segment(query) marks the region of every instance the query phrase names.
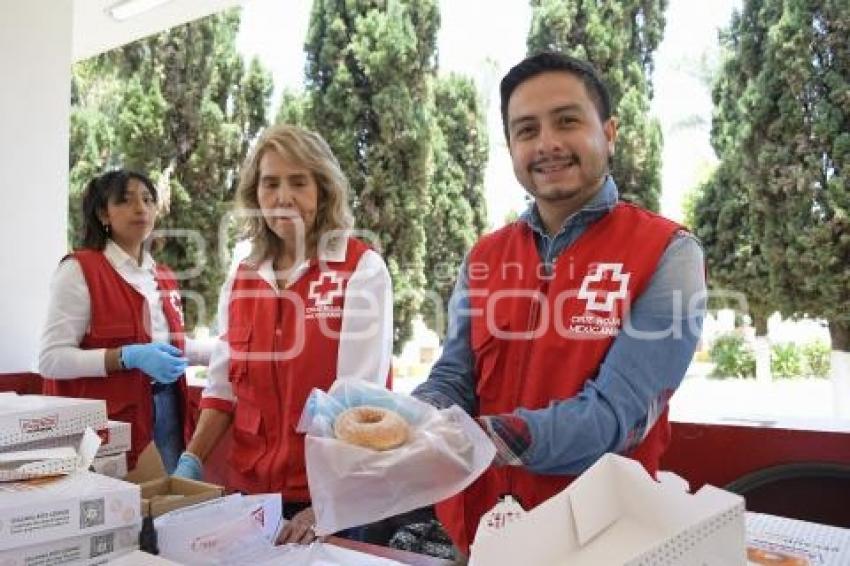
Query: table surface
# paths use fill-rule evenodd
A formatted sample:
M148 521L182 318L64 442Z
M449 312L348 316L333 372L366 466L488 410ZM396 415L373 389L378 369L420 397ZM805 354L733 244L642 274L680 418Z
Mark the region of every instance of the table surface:
M373 555L394 560L410 566L450 566L456 563L452 561L433 557L401 550L357 541L350 540L332 536L326 541L330 544Z

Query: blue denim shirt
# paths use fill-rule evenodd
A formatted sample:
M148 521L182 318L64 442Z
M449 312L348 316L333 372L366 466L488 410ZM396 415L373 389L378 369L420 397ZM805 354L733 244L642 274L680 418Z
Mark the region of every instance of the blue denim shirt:
M603 360L595 379L588 380L579 394L569 399L555 400L546 408L535 410L518 408L512 414L525 422L530 433L530 442L520 455L506 460L542 474L580 474L606 452L625 452L641 441L664 409L671 393L679 386L690 363L701 332L706 300L703 252L697 240L687 232L680 232L671 241L661 258L654 274L643 294L635 301L621 331ZM429 378L412 393L438 406L457 404L473 415L477 406L470 335L467 267L464 261L448 308L449 326L441 357L432 368ZM582 209L567 219L556 236L548 236L534 204L519 218L533 229L540 258L549 266L595 222L613 209L619 197L614 180L609 175L600 191Z

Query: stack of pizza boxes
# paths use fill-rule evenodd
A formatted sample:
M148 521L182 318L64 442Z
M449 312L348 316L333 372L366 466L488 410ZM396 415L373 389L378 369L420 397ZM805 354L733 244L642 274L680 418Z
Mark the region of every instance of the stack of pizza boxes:
M109 420L94 431L102 441L91 464L91 469L100 474L120 479L124 479L128 472L128 465L127 454L131 445L131 425L125 422ZM51 449L63 447L78 447L83 438L83 430L72 434L32 441L13 447L15 451L27 451L39 449ZM5 448L0 448L0 452L9 451Z
M32 565L99 564L138 548L140 525L140 491L138 485L89 471L102 443L97 431L106 438L106 452L98 459L121 454L117 460L125 459L125 452L129 445L129 427L121 423L112 424L107 421L105 403L95 400L0 393L0 565Z

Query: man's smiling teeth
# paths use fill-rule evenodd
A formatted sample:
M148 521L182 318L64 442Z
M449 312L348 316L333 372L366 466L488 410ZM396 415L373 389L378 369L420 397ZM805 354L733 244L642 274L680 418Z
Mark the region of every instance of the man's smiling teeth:
M537 172L546 174L555 172L563 170L573 165L574 164L573 160L568 162L561 162L535 166L533 169Z

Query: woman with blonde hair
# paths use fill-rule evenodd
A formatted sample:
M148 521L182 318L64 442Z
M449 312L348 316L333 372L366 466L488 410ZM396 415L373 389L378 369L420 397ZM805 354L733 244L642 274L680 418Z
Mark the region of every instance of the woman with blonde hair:
M392 340L392 302L390 278L382 258L361 241L350 236L352 221L348 203L348 183L329 147L319 134L289 125L276 125L266 130L243 164L237 194L239 216L252 243L251 253L224 285L219 306L219 324L223 331L221 347L213 353L195 434L174 474L199 479L203 462L232 421L233 444L229 460L229 488L248 493L281 492L284 503L284 517L289 519L279 542L310 542L316 537L311 530L315 520L310 504L304 457L304 436L295 430L308 395L314 387L327 390L336 379L361 379L384 384L389 374Z

